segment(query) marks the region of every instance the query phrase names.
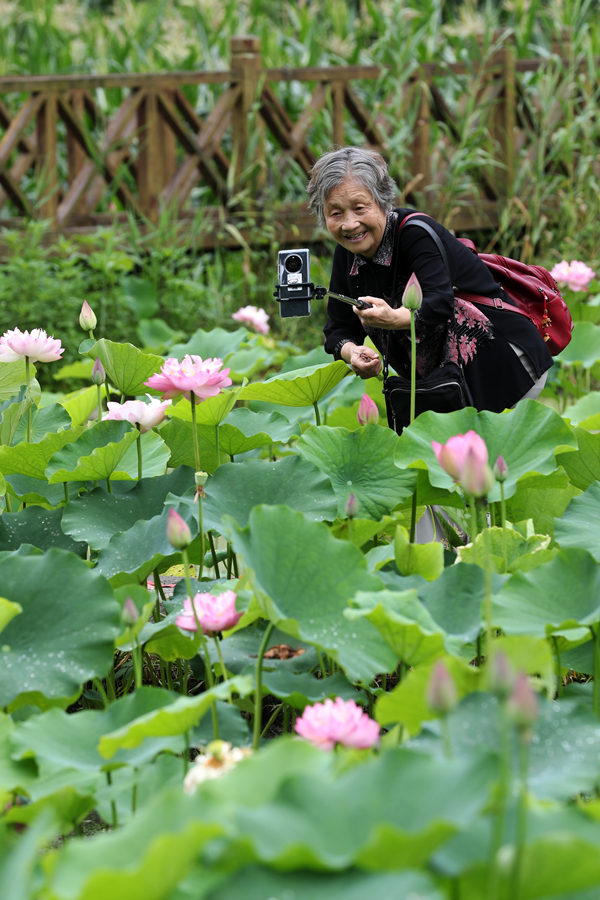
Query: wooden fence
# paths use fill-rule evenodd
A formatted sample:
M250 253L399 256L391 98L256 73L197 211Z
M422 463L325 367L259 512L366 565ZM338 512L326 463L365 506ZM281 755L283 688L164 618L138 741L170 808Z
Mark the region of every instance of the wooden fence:
M232 245L268 239L302 245L318 236L303 199L306 176L319 153L335 145L358 143L379 149L390 161L393 174L405 188L402 199L423 205L452 227L463 230L496 226L501 208L513 187L517 153L532 148L536 133L519 104L522 76L548 61L516 59L510 46L501 46L475 64L420 65L407 75L375 66L351 66L263 69L258 39L244 36L231 39L230 70L171 73L1 77L0 82L0 227L19 227L32 218L45 220L50 235L89 231L133 215L143 223L156 223L166 215L200 246ZM469 140L485 142L485 157L459 186L453 182L453 159Z

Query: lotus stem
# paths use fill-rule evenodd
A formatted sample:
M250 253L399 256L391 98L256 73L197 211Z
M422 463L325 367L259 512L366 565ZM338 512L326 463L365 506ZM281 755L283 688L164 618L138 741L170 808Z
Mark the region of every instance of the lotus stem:
M412 423L415 417L416 399L416 337L415 316L415 312L412 308L410 311L410 327L411 349L411 384L410 407L410 423Z
M262 668L264 655L266 651L271 634L275 625L271 622L267 626L258 653L255 670L255 687L254 710L253 735L253 742L252 746L253 750L258 750L262 728Z

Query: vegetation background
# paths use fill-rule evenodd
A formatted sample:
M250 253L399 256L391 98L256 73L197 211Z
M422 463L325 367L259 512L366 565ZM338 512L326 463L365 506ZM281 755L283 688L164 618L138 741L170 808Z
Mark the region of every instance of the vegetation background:
M526 247L535 251L536 260L550 267L561 258L580 258L597 269L599 256L597 236L600 189L597 150L600 139L597 63L600 58L600 23L596 0L338 0L300 0L294 5L274 0L4 0L0 4L0 74L96 73L228 68L230 37L241 34L258 35L265 67L360 64L413 68L421 62L462 62L510 40L519 58L540 58L548 63L528 76L527 111L538 132L537 152L519 160L517 179L493 238L497 251L516 255ZM155 228L141 230L139 223L104 229L92 238L63 238L50 249L44 241L45 223L33 222L24 230L2 232L3 263L0 272L0 329L44 327L75 349L80 337L76 318L83 299L87 299L99 317L98 333L116 340L133 340L159 353L196 327L230 326L232 312L249 302L264 307L270 313L274 334L309 348L319 343L324 309L316 303L311 320L280 321L272 295L277 247L276 233L240 251L193 252L175 236L173 224L165 215ZM469 97L463 97L464 130L451 166L440 172L449 209L460 195L471 170L486 163L478 131L469 127L474 112ZM406 150L404 123L400 122L388 152L392 171L400 179ZM283 192L294 201L303 195L306 178L299 169L289 169ZM313 280L327 282L329 247L313 256ZM316 153L329 149L327 134L315 134ZM563 57L559 62L555 50L561 41ZM302 104L291 92L289 102Z

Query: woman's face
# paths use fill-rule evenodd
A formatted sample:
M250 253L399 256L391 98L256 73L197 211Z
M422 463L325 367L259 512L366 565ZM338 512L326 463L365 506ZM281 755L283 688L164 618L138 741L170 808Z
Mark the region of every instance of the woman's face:
M368 258L373 257L383 237L387 219L386 214L377 203L371 194L358 179L349 176L329 192L324 205L324 216L327 229L334 239L346 249Z

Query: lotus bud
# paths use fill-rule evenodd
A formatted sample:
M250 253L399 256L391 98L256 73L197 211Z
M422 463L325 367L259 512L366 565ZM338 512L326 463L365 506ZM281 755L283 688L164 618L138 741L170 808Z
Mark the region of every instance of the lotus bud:
M365 392L360 401L357 413L358 420L361 425L372 424L378 424L379 420L379 410L377 405L369 395Z
M494 465L493 473L497 481L501 483L505 481L507 477L508 468L506 463L502 455L498 455L498 456Z
M345 516L351 519L355 518L358 513L359 505L354 493L350 493L345 506Z
M429 683L427 693L427 701L430 708L436 712L445 715L457 704L457 690L453 679L445 664L441 659L435 663Z
M458 482L465 492L473 496L478 497L485 496L493 486L494 480L493 474L488 464L480 459L474 450L469 449L466 455L463 467L458 479Z
M494 651L489 661L489 689L505 700L511 693L515 684L515 676L505 653L501 650Z
M409 310L416 310L420 309L422 302L422 291L419 280L413 271L407 283L402 296L402 305Z
M122 619L125 625L129 627L133 626L139 617L139 613L131 597L127 597L122 610Z
M168 512L167 527L167 538L170 544L176 549L184 549L188 547L192 540L190 528L180 515L172 508Z
M527 740L531 738L531 727L538 717L538 700L536 692L532 687L528 676L520 671L516 676L512 692L507 702L507 710L510 717L521 733L522 739Z
M89 304L84 300L80 311L79 322L81 328L85 331L93 331L97 324L97 318Z
M100 385L104 383L106 379L106 373L104 368L99 358L97 358L94 363L92 370L91 377L92 383L96 385Z

